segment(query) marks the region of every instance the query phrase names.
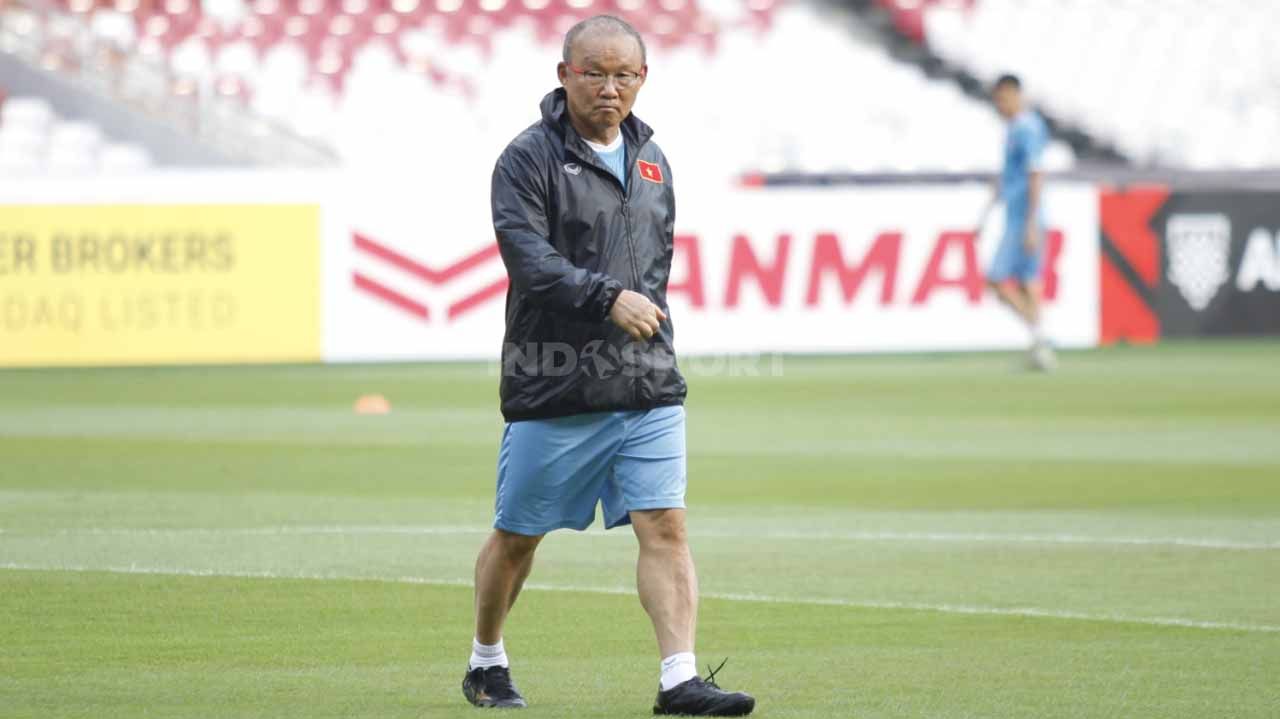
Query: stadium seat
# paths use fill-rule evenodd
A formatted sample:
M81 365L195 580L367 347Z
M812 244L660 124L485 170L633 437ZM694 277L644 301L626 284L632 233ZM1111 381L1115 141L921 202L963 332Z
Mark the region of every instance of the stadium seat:
M101 129L89 121L61 121L47 101L39 98L22 96L10 97L0 90L0 172L7 175L26 174L86 174L104 172L132 171L152 166L152 161L145 149L136 146L108 144Z

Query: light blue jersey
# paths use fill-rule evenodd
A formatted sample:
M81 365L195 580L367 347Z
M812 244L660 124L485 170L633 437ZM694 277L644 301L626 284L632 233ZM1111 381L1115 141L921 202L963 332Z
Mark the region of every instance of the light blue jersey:
M1044 227L1043 205L1035 218L1028 218L1030 174L1041 169L1041 159L1049 138L1048 128L1041 117L1033 111L1025 110L1010 121L1008 125L1000 187L1000 194L1006 208L1005 230L999 247L988 270L988 279L998 283L1011 278L1026 282L1038 279L1042 268L1043 244L1034 252L1028 252L1024 244L1027 222L1032 221Z
M1017 206L1026 209L1030 173L1041 169L1042 156L1049 139L1048 129L1042 118L1034 111L1025 110L1008 123L1001 180L1001 197L1010 208Z
M588 141L588 145L592 148L603 163L620 181L626 187L626 169L625 146L621 131L615 141L609 147Z

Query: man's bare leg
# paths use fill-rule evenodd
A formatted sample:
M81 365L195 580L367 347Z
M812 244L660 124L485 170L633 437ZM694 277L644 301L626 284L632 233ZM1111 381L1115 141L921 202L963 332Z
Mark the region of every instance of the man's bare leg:
M1038 301L1033 305L1030 299L1030 293L1026 291L1022 285L1013 286L1003 283L989 282L988 285L1000 300L1008 306L1029 326L1032 322L1032 318L1038 316Z
M1041 315L1042 295L1042 283L1036 279L1018 284L1018 288L1021 292L1025 311L1025 318L1029 325L1038 332Z
M495 529L486 541L478 556L475 571L475 598L476 628L467 672L462 684L463 694L474 706L520 708L528 705L512 681L502 636L503 625L531 569L535 550L542 536L526 536Z
M1037 279L1012 285L992 282L988 283L999 299L1012 309L1026 325L1032 340L1029 360L1034 368L1042 370L1050 370L1056 366L1056 358L1042 332L1040 324L1042 301L1042 285Z
M475 588L476 638L481 644L492 645L501 640L505 621L519 594L531 570L536 549L543 536L526 536L495 529L481 549L475 566Z
M1042 283L1037 280L1030 280L1019 284L1025 310L1025 318L1032 335L1033 345L1039 350L1052 354L1041 328L1042 306Z
M751 713L755 705L754 697L740 692L728 692L699 679L694 650L698 603L698 584L694 565L687 541L684 509L657 510L630 512L632 524L640 545L637 567L637 583L641 603L651 619L662 659L659 693L654 708L654 713L668 715L741 716Z
M1048 371L1054 369L1057 364L1056 355L1044 334L1041 326L1042 298L1042 284L1037 279L1021 283L1020 287L1027 312L1027 321L1032 337L1031 360L1033 367L1042 371Z
M698 588L695 568L687 542L684 509L662 509L630 513L634 530L639 542L639 554L637 564L637 586L641 603L652 621L661 657L665 659L674 655L693 652L697 618Z

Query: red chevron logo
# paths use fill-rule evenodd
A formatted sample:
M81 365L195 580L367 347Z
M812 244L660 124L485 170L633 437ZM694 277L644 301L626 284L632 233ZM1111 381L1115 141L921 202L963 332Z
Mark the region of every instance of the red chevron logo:
M436 269L421 263L356 231L351 235L356 251L395 267L430 286L446 285L499 256L497 244L491 244L441 269ZM353 271L352 278L355 288L423 321L430 321L431 312L427 305L358 271ZM446 310L447 320L452 321L505 292L508 285L508 279L504 277L451 303Z

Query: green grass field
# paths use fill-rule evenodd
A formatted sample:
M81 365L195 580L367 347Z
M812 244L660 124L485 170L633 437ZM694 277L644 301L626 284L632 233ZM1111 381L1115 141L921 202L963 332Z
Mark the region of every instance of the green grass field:
M756 693L761 717L1098 717L1275 718L1280 710L1280 343L1220 343L1069 353L1054 376L1013 373L1011 355L783 359L780 376L726 376L691 370L688 412L691 538L704 592L698 650L702 664L730 657L721 683ZM0 379L0 717L474 717L458 688L471 640L471 565L489 522L498 434L495 375L483 365L371 366L2 371ZM659 658L632 587L635 541L628 531L551 535L506 634L517 681L532 704L529 717L638 717L650 715ZM352 414L355 397L383 392L395 407L386 417Z

